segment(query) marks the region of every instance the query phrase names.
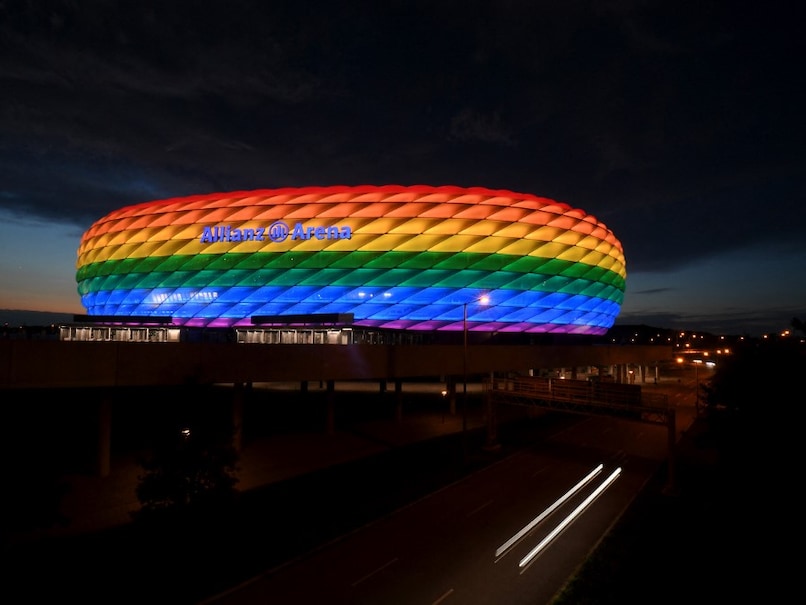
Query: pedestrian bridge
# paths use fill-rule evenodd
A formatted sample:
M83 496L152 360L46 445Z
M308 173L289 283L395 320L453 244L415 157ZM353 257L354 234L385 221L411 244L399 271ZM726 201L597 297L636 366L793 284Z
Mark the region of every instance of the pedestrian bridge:
M503 405L530 406L572 413L606 416L639 422L665 426L667 430L668 468L667 482L671 489L676 481L675 461L676 421L675 408L669 404L666 394L644 393L640 385L609 382L539 377L519 377L517 378L489 379L483 383L488 412L488 444L493 445L497 440L497 429L494 417L496 407Z
M654 424L674 427L674 408L669 406L666 394L644 393L640 385L610 382L540 377L520 377L488 380L484 384L485 393L493 404L537 406L561 411L612 416Z

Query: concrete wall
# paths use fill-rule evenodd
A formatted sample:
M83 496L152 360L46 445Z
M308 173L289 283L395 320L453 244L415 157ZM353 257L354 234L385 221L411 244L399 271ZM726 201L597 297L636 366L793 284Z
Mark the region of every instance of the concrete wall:
M0 340L0 389L65 388L176 385L195 383L233 383L287 381L374 380L463 375L465 351L463 345L273 345L226 343L165 343L79 342L40 340ZM488 374L492 372L513 372L528 373L530 369L631 364L650 366L673 359L672 347L663 346L625 345L468 345L467 352L467 374Z

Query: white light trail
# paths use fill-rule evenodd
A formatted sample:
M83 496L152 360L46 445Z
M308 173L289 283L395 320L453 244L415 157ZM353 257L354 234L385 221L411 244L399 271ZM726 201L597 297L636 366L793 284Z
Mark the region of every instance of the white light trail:
M552 540L568 525L596 498L621 474L621 468L619 467L591 494L559 524L531 551L519 562L519 567L523 568Z
M559 507L597 475L602 471L604 465L600 464L595 468L549 507L547 508L539 515L515 534L497 549L495 553L496 558L500 556L527 533Z

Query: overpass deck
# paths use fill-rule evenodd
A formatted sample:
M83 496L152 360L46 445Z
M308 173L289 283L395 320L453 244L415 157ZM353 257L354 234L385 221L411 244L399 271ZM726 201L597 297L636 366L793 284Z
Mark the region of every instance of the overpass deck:
M522 378L489 380L484 383L485 393L494 404L537 406L562 411L623 417L629 419L667 426L674 423L674 410L669 404L667 395L656 393L644 393L640 385L538 377L520 377Z

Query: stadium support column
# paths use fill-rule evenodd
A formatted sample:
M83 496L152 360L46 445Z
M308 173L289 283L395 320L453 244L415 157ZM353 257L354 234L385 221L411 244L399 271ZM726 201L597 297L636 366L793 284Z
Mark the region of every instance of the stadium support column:
M402 387L402 381L398 378L395 382L395 421L398 423L402 421L402 408L403 404Z
M492 392L495 382L495 377L494 372L490 372L490 377L485 389L484 397L486 412L486 416L487 434L484 449L488 451L494 451L500 449L500 445L497 438L497 424L496 407L493 399Z
M99 403L98 426L97 472L99 477L106 477L109 475L111 466L111 402L109 393L105 390Z
M328 435L333 435L335 432L335 380L327 380L327 389L326 402L327 410L326 431Z
M233 448L238 452L242 451L243 441L243 429L242 431L243 417L244 393L245 388L244 384L240 382L236 382L233 386L232 417L233 433Z

